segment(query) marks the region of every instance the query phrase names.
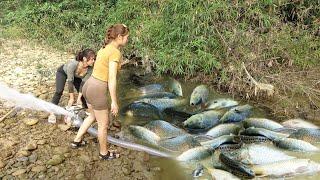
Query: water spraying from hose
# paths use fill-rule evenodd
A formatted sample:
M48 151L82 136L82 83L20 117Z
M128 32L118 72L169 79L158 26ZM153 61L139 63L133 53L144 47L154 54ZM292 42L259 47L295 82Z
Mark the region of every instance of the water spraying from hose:
M11 102L15 104L15 106L23 108L31 109L35 110L44 111L51 113L59 114L68 116L72 116L75 115L68 111L63 108L56 105L34 97L34 95L30 94L25 94L21 93L16 90L9 87L4 84L0 83L0 100L3 100Z

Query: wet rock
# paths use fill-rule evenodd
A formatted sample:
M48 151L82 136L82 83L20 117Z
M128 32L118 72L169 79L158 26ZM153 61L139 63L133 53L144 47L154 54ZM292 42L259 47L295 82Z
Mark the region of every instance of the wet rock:
M44 166L35 166L30 170L33 172L39 173L40 172L45 172L46 171L46 167Z
M46 163L49 165L55 166L56 165L60 164L65 160L63 156L61 155L55 155Z
M68 131L66 130L70 129L71 126L69 126L64 124L60 124L58 125L59 129L61 129L63 131Z
M25 169L20 169L12 173L13 176L18 176L23 174L27 172L27 170Z
M37 119L31 118L27 118L23 120L24 123L30 126L32 126L38 123L40 121Z
M37 143L35 142L31 142L24 148L27 150L32 151L36 149L37 149Z

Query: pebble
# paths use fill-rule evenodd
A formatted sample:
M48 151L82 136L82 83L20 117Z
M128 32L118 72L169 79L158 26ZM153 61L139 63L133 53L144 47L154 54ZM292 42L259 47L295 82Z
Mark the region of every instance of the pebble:
M40 121L37 119L31 118L27 118L23 120L24 123L30 126L32 126L38 123Z
M31 151L35 150L36 148L37 150L37 143L33 142L30 142L26 147L25 149Z
M65 160L63 156L61 155L55 155L46 163L49 165L55 166L56 165L60 164Z
M30 170L33 172L39 173L40 172L45 172L46 171L46 167L44 166L35 166Z
M28 171L25 169L20 169L11 174L14 176L17 176L25 173Z

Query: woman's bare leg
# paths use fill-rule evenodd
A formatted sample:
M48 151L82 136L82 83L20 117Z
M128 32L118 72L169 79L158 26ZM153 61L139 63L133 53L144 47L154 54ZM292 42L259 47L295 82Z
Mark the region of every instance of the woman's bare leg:
M100 148L100 154L102 155L106 155L108 151L107 148L107 132L109 117L108 118L109 112L108 110L94 110L94 112L96 119L98 123L98 137Z
M83 136L87 131L88 129L95 120L96 119L95 117L94 110L93 110L91 105L89 103L88 105L88 109L89 113L90 113L88 117L86 118L85 119L83 123L80 127L76 136L74 140L74 142L79 142L81 141Z

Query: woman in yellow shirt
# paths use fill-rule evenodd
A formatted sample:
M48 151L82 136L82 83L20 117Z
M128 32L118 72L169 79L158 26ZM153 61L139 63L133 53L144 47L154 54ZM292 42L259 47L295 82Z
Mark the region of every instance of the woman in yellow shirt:
M76 148L86 144L82 139L87 130L94 121L96 119L98 123L98 137L100 148L100 153L99 155L100 159L106 160L118 158L120 154L107 150L107 129L109 118L109 105L112 105L110 110L113 115L117 117L119 108L118 105L116 91L116 82L117 72L120 68L121 53L119 49L126 44L129 36L129 31L128 27L123 24L115 24L107 29L105 40L105 44L103 48L98 51L96 60L94 68L91 77L87 80L82 89L82 93L86 100L90 114L84 121L79 130L74 140L71 144L72 147ZM110 94L111 100L111 104L109 103L106 95L108 90Z

